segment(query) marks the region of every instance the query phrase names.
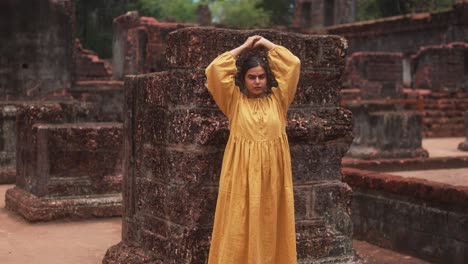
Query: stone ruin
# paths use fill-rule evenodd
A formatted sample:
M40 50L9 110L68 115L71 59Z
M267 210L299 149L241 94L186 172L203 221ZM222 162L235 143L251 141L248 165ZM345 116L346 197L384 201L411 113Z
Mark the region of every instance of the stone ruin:
M336 0L331 1L325 0L298 0L295 4L294 20L293 27L302 28L317 28L353 22L356 20L356 14L357 0Z
M468 203L468 187L438 182L437 181L400 176L402 172L449 169L460 169L468 167L468 157L445 157L441 158L413 159L350 160L343 160L343 181L347 183L353 188L352 212L354 238L364 240L382 247L412 255L433 263L466 263L468 259L468 235L467 231ZM439 177L451 177L444 174Z
M69 0L57 1L39 0L30 2L7 0L0 4L1 45L0 50L0 112L1 120L0 183L16 183L16 187L7 191L5 207L23 216L27 221L40 221L64 218L81 219L85 218L120 215L122 203L121 192L122 173L121 160L122 124L117 122L122 120L123 82L111 81L109 64L99 58L93 52L83 49L74 36L75 27L74 2Z
M6 208L19 214L29 221L42 221L63 218L81 219L85 218L117 216L121 215L121 184L122 180L121 161L122 123L91 123L81 122L89 120L86 109L79 107L75 104L53 103L41 103L36 105L29 104L21 108L17 115L16 178L16 187L7 190L5 200Z
M423 103L404 103L406 108L413 104L420 104L419 109L423 116L423 136L428 137L444 137L463 136L463 115L468 106L467 75L468 64L466 46L468 27L468 1L457 1L450 10L428 13L412 14L376 20L339 25L328 27L315 32L339 35L345 37L350 43L350 58L356 62L363 60L354 57L378 53L395 58L401 56L402 74L398 74L403 78L396 82L403 85L402 89L397 88L397 97L384 93L392 99L415 99L422 98ZM343 98L347 100L367 97L366 93L371 89L380 90L379 86L389 82L382 80L371 81L357 69L349 68L348 72L357 72L346 78L344 84L347 89L343 89ZM390 72L384 71L383 74L389 77L396 67L392 67ZM348 77L359 78L359 82ZM315 33L309 29L308 33ZM366 67L364 63L361 67Z
M253 31L222 30L206 28L188 28L169 34L166 58L169 64L169 70L152 74L128 76L125 83L124 161L124 186L123 195L124 205L122 241L108 250L102 263L206 263L217 195L218 182L224 146L229 134L227 120L217 108L205 86L204 68L219 54L243 43L247 37L253 34L260 34L292 50L302 61L301 77L296 97L289 112L287 129L291 149L295 197L298 263L347 263L354 259L352 245L352 226L349 209L351 189L341 181L341 159L351 143L351 113L340 107L339 102L340 77L344 68L344 58L347 46L344 39L334 36L310 36L263 30Z
M452 43L445 45L439 45L422 47L418 53L412 56L412 64L414 69L413 76L413 89L425 89L431 91L423 96L424 102L424 112L423 129L424 135L430 137L439 136L450 137L463 135L464 127L464 113L468 107L468 43Z
M405 100L404 77L404 65L403 54L399 53L369 52L356 52L347 58L345 74L343 80L344 84L342 105L353 112L354 122L353 132L354 136L353 144L347 154L349 157L365 159L428 157L428 152L422 148L422 115L419 108L420 103L417 99Z
M140 17L137 11L131 11L114 19L113 26L113 59L112 63L113 67L113 78L120 81L126 75L146 73L161 71L167 69L167 63L165 59L164 53L166 49L166 36L171 32L180 28L197 26L196 24L184 23L180 23L158 22L155 18L147 17Z

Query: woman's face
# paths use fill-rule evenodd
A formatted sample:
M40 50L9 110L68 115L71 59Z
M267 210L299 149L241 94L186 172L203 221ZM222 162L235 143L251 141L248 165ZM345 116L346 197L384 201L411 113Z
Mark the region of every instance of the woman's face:
M259 98L265 95L267 84L267 78L266 73L263 67L259 65L248 70L245 75L244 80L245 87L250 98Z

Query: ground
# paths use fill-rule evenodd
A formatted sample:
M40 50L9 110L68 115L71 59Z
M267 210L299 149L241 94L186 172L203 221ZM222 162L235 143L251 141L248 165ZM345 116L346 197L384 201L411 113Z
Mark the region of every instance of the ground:
M2 264L18 264L25 263L46 264L65 263L69 264L100 263L107 249L121 240L121 218L115 218L76 222L58 221L46 223L38 223L30 224L18 216L4 209L4 199L0 199L0 259ZM412 257L374 246L364 241L355 240L353 244L358 255L362 257L365 264L423 264L427 262ZM465 139L462 138L443 138L439 139L425 139L422 144L429 152L431 157L444 156L459 156L464 155L468 156L468 152L457 151L457 145ZM468 179L462 180L461 175L468 175L468 168L464 169L443 170L445 174L454 176L449 178L458 185L468 185ZM412 172L410 177L433 177L433 175L441 175L440 172L430 173L425 172ZM5 197L5 191L15 185L0 185L0 197Z

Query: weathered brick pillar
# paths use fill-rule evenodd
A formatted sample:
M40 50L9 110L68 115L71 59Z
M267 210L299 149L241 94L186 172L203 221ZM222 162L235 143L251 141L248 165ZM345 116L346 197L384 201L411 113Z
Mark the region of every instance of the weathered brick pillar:
M458 149L465 151L468 151L468 111L465 111L464 119L465 121L465 141L460 143L458 147Z
M128 77L125 84L126 94L124 133L124 206L122 242L110 248L102 263L206 263L210 240L223 152L229 133L227 120L218 109L204 85L205 80L204 69L216 56L243 43L248 36L260 34L288 48L302 60L301 78L295 100L289 112L287 132L290 140L294 180L298 254L299 263L341 263L353 260L352 241L352 224L350 218L350 188L341 181L341 159L351 143L351 113L339 107L340 77L343 71L346 43L344 39L334 36L316 36L280 33L275 31L240 31L203 28L189 28L170 33L168 41L167 59L171 67L170 71Z
M422 148L422 117L421 113L414 111L401 111L393 104L382 102L352 102L345 106L353 112L354 122L354 138L353 143L346 156L365 159L392 158L401 158L428 157L428 152Z
M121 189L122 176L121 167L122 123L70 123L84 117L86 113L72 105L53 103L38 105L28 105L19 110L17 116L17 182L15 187L7 191L5 200L6 208L19 214L29 221L40 221L64 218L71 218L78 219L120 215L122 206Z

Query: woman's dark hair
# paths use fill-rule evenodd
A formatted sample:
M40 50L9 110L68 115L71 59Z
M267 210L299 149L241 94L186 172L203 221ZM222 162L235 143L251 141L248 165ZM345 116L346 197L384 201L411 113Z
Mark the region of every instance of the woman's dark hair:
M238 58L236 62L238 70L236 77L236 83L240 88L242 92L246 94L246 90L244 82L245 80L245 76L248 70L255 67L260 66L264 69L266 74L267 80L267 87L266 94L271 93L271 87L277 86L277 83L272 72L265 54L261 54L258 50L253 52L248 52L242 55Z

